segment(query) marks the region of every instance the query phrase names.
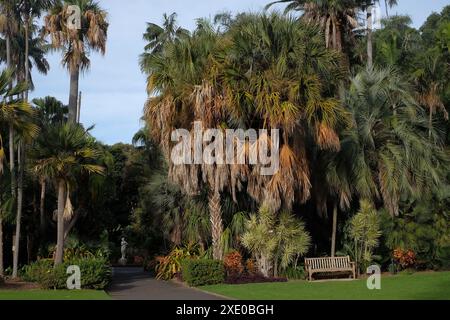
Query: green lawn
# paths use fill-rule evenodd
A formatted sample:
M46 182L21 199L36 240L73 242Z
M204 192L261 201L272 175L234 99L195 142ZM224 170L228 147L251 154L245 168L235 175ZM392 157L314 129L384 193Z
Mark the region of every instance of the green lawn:
M418 273L411 275L403 275L383 277L381 283L381 290L368 290L366 284L366 280L348 281L338 281L316 282L311 283L304 281L292 281L285 283L253 284L239 285L218 285L202 287L202 289L225 296L242 300L374 300L379 300L383 299L388 300L421 300L450 299L450 272L437 272L435 273Z
M111 298L104 291L86 290L70 290L26 290L22 291L18 290L0 290L0 300L108 300Z

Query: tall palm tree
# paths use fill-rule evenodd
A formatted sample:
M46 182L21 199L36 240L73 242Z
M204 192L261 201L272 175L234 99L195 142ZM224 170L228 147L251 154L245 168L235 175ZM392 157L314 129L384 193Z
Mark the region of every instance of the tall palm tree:
M448 156L441 146L429 142L426 136L428 129L427 118L423 110L417 104L411 93L411 89L394 70L367 70L357 75L352 81L350 89L347 93L345 102L352 114L353 127L343 131L342 149L336 156L341 163L346 163L346 174L357 195L363 199L369 199L376 203L382 202L392 216L397 216L399 212L399 203L402 196L413 196L418 198L427 193L433 188L439 188L443 181L444 173L448 168L449 161Z
M386 17L390 18L389 17L389 8L393 8L392 7L397 5L398 3L398 1L396 0L386 0L384 1L385 3Z
M356 1L350 0L331 0L327 1L319 0L280 0L267 4L266 9L278 3L286 3L287 5L285 12L294 11L301 11L303 21L318 23L325 35L325 42L327 46L342 52L345 48L343 47L344 45L345 38L353 39L353 29L358 28L357 13L357 5Z
M9 125L13 132L17 133L19 137L22 141L28 141L37 134L38 128L33 122L34 112L30 105L25 101L17 97L23 94L27 89L27 85L22 82L10 89L10 84L14 73L10 70L5 70L0 75L0 95L2 98L0 109L0 122ZM21 218L21 207L23 192L22 194L23 189L19 188L18 191L17 205L16 228L16 234L14 248L15 248L13 258L13 278L17 277L20 238ZM19 178L23 178L23 161L19 161ZM22 160L23 154L23 150L20 146L18 149L19 160ZM13 145L9 144L9 149L13 148ZM19 186L23 182L19 179Z
M68 108L60 101L53 97L46 97L41 99L34 99L33 102L36 112L36 117L39 127L44 128L51 126L57 125L61 125L67 122L68 114ZM46 226L45 211L45 198L47 186L48 177L42 175L37 177L41 188L40 195L40 232L42 237L45 233Z
M63 259L65 230L64 229L65 221L71 218L73 211L70 199L70 184L74 182L73 179L76 172L84 172L98 174L103 174L104 168L96 164L94 160L99 156L99 151L94 148L93 141L86 130L78 124L66 123L68 124L57 125L46 128L38 138L34 147L31 153L34 161L32 170L36 174L49 177L54 181L57 187L57 244L55 256L55 265L62 263Z
M17 35L19 28L20 15L18 11L17 1L13 0L2 0L0 3L1 7L0 24L0 31L5 37L6 59L6 64L10 71L14 69L12 58L11 40ZM9 127L9 164L11 175L11 192L13 200L14 201L16 197L16 178L15 159L14 136L14 129L11 122L8 127ZM9 87L12 88L14 79L11 76Z
M33 25L33 20L40 17L44 11L49 9L53 4L54 0L19 0L19 11L23 18L24 32L25 43L24 58L25 63L24 64L24 80L27 85L29 82L29 76L30 72L29 61L28 56L29 58L30 45L29 47L31 37L30 31ZM28 101L28 89L25 93L25 101Z
M207 21L201 20L196 31L190 36L170 44L160 53L154 54L146 68L150 97L146 106L146 117L155 139L161 143L164 153L168 157L171 151L170 134L174 128L187 128L194 131L193 122L200 121L204 128L260 128L281 130L280 171L272 176L262 176L257 165L176 165L170 164L169 177L189 194L196 194L205 189L209 191L209 206L214 257L220 259L223 253L220 242L220 237L223 231L221 197L223 193L230 193L235 201L237 193L244 190L257 202L264 203L274 212L283 207L291 208L294 201L305 202L310 198L310 156L305 141L315 141L320 149L338 150L340 146L339 138L334 129L344 116L343 110L334 93L345 72L339 54L326 48L317 26L304 24L300 29L295 19L273 15L240 15L223 34L218 33ZM260 139L271 139L266 135Z
M449 115L444 104L441 97L441 93L444 92L445 84L446 86L445 73L448 71L441 67L443 65L442 61L442 57L440 53L434 50L427 52L420 60L416 70L413 75L417 90L417 96L419 103L427 109L429 113L429 120L428 124L429 128L429 139L431 140L435 131L433 127L433 115L438 111L443 113L445 120L449 120ZM439 139L439 137L434 137L434 139Z
M50 35L53 47L63 50L63 63L68 69L70 73L69 119L74 124L77 120L77 109L79 86L79 80L80 72L88 69L90 64L88 53L91 51L96 51L104 55L106 51L107 33L108 28L107 15L106 11L101 8L98 3L93 0L58 0L45 18L44 35ZM69 29L67 22L72 13L68 9L70 5L75 5L79 7L81 11L81 29L77 30Z

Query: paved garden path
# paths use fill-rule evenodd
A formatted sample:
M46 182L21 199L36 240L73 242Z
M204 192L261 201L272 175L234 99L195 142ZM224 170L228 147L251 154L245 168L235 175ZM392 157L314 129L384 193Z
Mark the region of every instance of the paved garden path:
M114 300L120 300L223 300L218 296L212 295L193 288L189 288L173 282L160 281L150 278L149 274L143 272L142 268L131 268L125 267L123 268L113 268L113 279L111 288L108 292Z

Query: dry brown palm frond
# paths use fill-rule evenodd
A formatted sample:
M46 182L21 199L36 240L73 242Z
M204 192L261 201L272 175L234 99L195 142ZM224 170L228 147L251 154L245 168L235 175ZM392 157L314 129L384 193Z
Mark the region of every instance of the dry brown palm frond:
M173 97L169 95L163 98L159 97L153 97L148 99L144 108L144 116L146 120L150 125L152 137L159 142L166 157L169 157L170 153L171 133L173 129L173 123L175 115L175 103Z
M216 92L214 87L207 81L203 81L201 86L195 86L191 96L194 104L194 114L197 119L201 120L206 127L211 128L220 122L223 117L224 105L225 107L225 101L224 97Z
M442 100L439 95L440 89L438 84L437 83L433 83L428 91L422 94L419 94L417 98L419 103L428 108L430 113L433 114L437 111L441 111L444 115L444 119L449 120L449 115Z
M328 150L332 151L339 152L341 148L340 140L339 137L335 131L323 122L316 124L316 140L319 147L323 150Z
M297 190L299 191L300 197L299 201L304 202L310 198L310 193L311 185L309 177L309 170L305 171L304 159L297 157L291 148L286 144L282 146L280 154L280 169L269 181L265 189L265 204L270 207L272 211L278 211L283 203L289 210L292 206L292 205L296 199L295 195Z

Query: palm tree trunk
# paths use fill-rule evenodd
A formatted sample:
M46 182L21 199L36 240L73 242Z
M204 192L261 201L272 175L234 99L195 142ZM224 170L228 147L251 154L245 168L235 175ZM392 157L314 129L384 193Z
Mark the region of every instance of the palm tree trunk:
M63 262L64 242L64 218L65 196L65 181L61 179L58 182L58 197L57 220L57 245L55 257L55 266Z
M373 22L372 9L372 5L369 5L367 9L367 56L368 60L367 63L369 68L372 68L373 64L373 49L372 36Z
M11 69L12 65L11 48L11 42L10 37L7 32L5 37L6 45L6 51L7 67Z
M223 228L221 212L220 194L218 191L214 191L214 192L209 198L209 206L212 235L213 258L219 260L223 259L223 255L220 238L223 232Z
M24 20L25 28L25 58L24 62L25 72L25 82L27 85L27 89L25 92L25 102L28 102L28 95L29 75L29 30L30 20L28 15L27 14Z
M331 257L334 257L336 252L336 239L337 227L337 223L338 209L336 201L334 204L333 211L332 233L331 250Z
M11 185L11 193L13 201L15 200L16 196L16 182L15 165L15 161L14 140L14 128L12 123L10 123L9 128L9 157L10 165Z
M46 187L46 183L45 179L42 179L40 183L41 184L40 203L40 225L41 241L42 239L42 238L45 234L46 227L45 214L45 199Z
M77 112L78 98L79 78L80 70L79 66L77 66L70 71L70 86L69 107L69 123L76 123L77 119Z
M23 202L23 190L24 156L24 149L22 141L18 146L18 158L19 170L18 179L17 200L17 204L16 227L16 235L14 243L13 266L12 278L17 278L18 272L19 256L21 229L22 208Z
M386 17L389 18L389 11L388 4L388 0L385 0L385 5L386 13Z

